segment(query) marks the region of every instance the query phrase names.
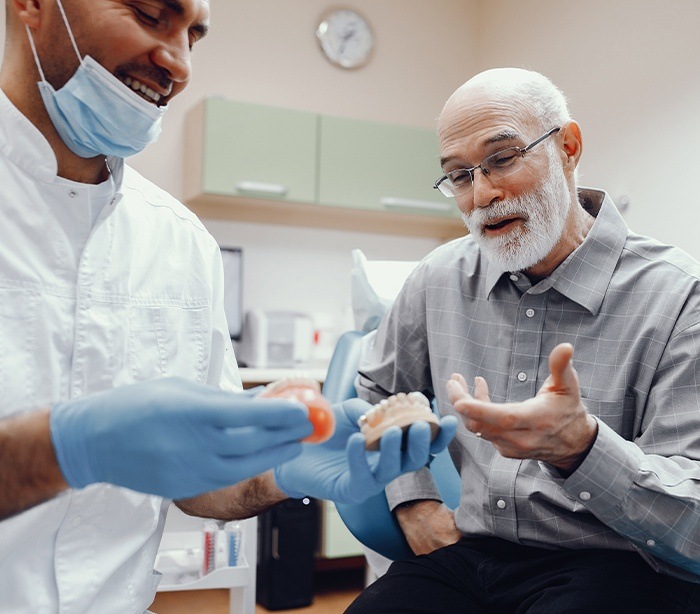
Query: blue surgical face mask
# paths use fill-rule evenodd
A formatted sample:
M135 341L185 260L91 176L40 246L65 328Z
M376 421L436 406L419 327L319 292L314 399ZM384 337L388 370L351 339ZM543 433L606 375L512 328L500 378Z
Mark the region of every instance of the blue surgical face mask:
M85 158L104 156L128 157L140 152L149 144L156 141L161 131L161 120L168 106L158 107L142 98L108 71L90 56L81 57L60 0L56 0L80 64L73 76L57 91L45 79L31 33L27 27L29 39L41 79L38 85L43 101L53 125L64 142L76 155Z

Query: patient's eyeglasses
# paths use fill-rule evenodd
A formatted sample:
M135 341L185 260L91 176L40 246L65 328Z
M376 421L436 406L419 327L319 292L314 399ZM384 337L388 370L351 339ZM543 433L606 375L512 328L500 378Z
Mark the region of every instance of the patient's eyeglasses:
M478 165L471 168L456 169L441 176L435 183L433 187L448 197L461 196L472 190L475 170L479 169L493 180L498 180L514 173L522 168L524 156L534 147L559 131L561 127L555 127L550 130L524 148L516 147L506 148L488 156Z

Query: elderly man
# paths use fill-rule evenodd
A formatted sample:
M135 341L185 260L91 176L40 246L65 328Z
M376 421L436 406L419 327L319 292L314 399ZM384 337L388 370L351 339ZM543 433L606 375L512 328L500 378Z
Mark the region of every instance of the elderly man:
M292 495L357 501L379 491L402 471L418 469L427 462L431 445L426 423L412 426L404 452L399 428L383 436L381 453L368 455L356 422L366 403L336 405L336 433L327 443L312 446L299 443L312 430L303 407L293 401L252 399L242 392L223 310L222 263L216 243L190 210L126 166L124 160L158 138L161 120L171 100L190 82L192 49L209 27L209 0L7 0L7 41L0 78L0 440L0 609L4 613L142 613L152 601L160 577L152 567L171 497L190 513L226 519L252 515ZM452 416L431 448L443 448L457 427Z
M360 374L360 396L373 402L400 391L421 390L435 396L441 414L458 413L464 421L449 449L462 478L461 504L454 513L443 505L427 470L399 478L387 488L388 499L417 558L396 563L351 606L348 612L697 612L700 598L700 265L683 252L631 232L605 192L578 187L575 174L582 150L581 132L558 89L541 74L518 69L495 69L477 75L450 96L440 116L438 131L443 172L435 187L455 199L471 234L437 248L415 269L379 329L371 365Z

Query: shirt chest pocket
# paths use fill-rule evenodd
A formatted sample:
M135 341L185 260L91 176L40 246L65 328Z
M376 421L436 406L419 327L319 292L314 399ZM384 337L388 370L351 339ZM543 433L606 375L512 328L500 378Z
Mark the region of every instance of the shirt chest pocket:
M39 390L49 377L40 375L39 349L44 346L45 340L39 326L38 309L38 295L21 289L12 289L2 288L0 295L0 416L17 411L35 407L38 398L44 399L49 395L45 390L42 395Z
M130 380L135 381L163 377L178 376L199 382L205 382L212 335L207 334L211 327L210 311L208 307L188 308L178 308L166 306L144 307L139 306L128 309L128 331L125 350L125 360Z

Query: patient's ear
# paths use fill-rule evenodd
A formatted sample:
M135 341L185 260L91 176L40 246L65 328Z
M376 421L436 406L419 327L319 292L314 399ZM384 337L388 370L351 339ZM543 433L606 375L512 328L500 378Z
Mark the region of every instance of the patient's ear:
M564 167L564 171L574 172L577 166L582 153L582 138L580 126L576 121L572 120L562 126L560 131L562 140L562 151Z

